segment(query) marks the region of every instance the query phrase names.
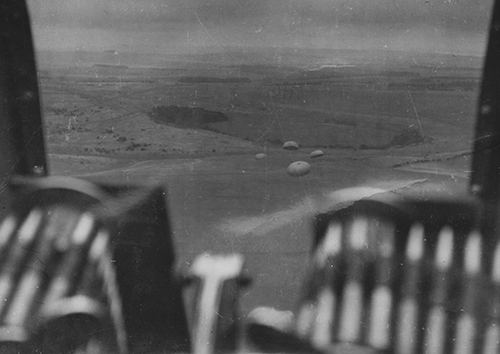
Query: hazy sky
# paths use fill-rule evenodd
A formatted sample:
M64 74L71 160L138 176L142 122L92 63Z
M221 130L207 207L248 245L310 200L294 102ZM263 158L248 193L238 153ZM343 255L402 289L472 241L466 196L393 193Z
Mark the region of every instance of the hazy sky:
M445 52L482 53L492 0L176 0L29 0L37 44L41 48L66 49L107 49L175 52L205 47L240 46L268 46L346 48L375 48L432 50Z

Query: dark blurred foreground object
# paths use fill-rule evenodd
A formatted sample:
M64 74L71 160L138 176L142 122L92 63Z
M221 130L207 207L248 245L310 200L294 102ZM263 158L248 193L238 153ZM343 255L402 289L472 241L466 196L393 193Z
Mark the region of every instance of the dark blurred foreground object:
M186 316L180 286L173 274L174 254L166 210L165 193L162 188L122 188L96 185L75 179L56 177L13 179L10 192L17 197L0 225L0 312L0 352L85 353L123 353L192 352L197 354L228 353L244 350L265 352L366 353L366 349L395 353L495 353L499 351L500 246L488 247L480 230L481 203L474 199L432 200L399 199L382 194L316 217L314 239L309 272L295 314L261 308L251 313L245 323L238 311L238 299L248 280L243 271L244 261L240 255L199 255L184 278L185 295L193 295L187 303L190 316Z
M99 187L89 183L69 178L50 177L30 179L16 179L11 186L15 201L0 225L0 335L0 352L43 353L125 353L129 350L143 352L158 350L181 351L189 350L189 338L180 290L172 274L174 257L166 211L165 194L162 188L152 188L125 190L119 188Z
M166 194L162 187L143 188L100 186L81 180L63 177L18 178L13 179L10 188L15 201L10 205L7 215L0 223L0 322L0 353L128 353L191 352L201 354L237 351L241 345L242 322L237 303L241 288L250 282L243 272L243 258L239 255L199 255L184 278L185 293L192 296L187 302L190 308L190 332L181 291L182 284L173 272L174 253L166 209Z
M480 230L482 208L480 203L472 198L445 200L408 200L392 197L387 193L364 200L360 200L345 208L316 217L316 233L309 273L304 283L304 287L295 316L287 321L278 321L279 313L272 315L273 309L260 309L261 315L253 318L248 327L251 340L263 351L279 351L272 346L278 341L282 342L281 349L292 351L351 353L361 347L386 353L415 354L424 353L453 354L500 353L500 241L490 248Z
M47 166L38 88L38 82L29 18L25 1L13 0L2 0L0 4L0 217L4 215L8 202L8 194L4 192L7 181L11 175L42 176L47 174Z
M244 261L242 256L238 254L220 255L210 255L205 253L197 256L185 279L188 297L188 302L191 307L190 315L191 323L192 353L196 354L231 353L238 351L242 344L242 326L241 316L238 311L238 302L241 289L248 285L250 280L244 273Z

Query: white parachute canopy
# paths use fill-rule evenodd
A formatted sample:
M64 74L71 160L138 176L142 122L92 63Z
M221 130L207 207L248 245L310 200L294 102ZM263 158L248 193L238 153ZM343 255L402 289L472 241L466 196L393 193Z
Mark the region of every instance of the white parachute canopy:
M310 155L311 158L316 158L320 157L324 155L324 152L321 150L315 150L311 152Z
M299 148L299 144L297 142L293 141L287 141L282 145L283 149L290 150L298 150Z
M303 176L309 173L311 169L311 165L308 163L304 161L295 161L288 166L287 171L287 172L290 176L297 177Z

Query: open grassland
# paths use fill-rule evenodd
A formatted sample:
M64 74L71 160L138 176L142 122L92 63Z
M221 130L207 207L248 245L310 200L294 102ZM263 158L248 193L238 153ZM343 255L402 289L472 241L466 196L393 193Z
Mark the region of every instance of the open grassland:
M86 61L50 67L40 72L50 152L122 156L166 156L220 154L253 152L265 147L278 147L286 140L297 140L302 147L314 148L375 149L382 150L419 145L423 153L438 152L445 146L448 151L468 150L471 142L478 85L479 69L473 65L463 66L464 58L459 58L450 64L421 65L397 63L390 67L373 64L331 67L325 65L313 68L301 66L235 63L227 58L219 63L197 61L207 56L192 56L191 60L163 62L163 66L117 65L95 63L100 60L104 62L108 53L99 58L98 54L83 56ZM225 118L211 121L189 116L196 110L213 112ZM186 113L173 117L160 117L157 112L173 110Z

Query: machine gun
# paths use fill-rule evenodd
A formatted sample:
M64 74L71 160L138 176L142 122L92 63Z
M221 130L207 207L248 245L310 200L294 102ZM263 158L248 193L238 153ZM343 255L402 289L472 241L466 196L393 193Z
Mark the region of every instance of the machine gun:
M0 171L2 178L0 238L0 352L95 353L193 352L200 354L253 351L270 352L352 353L370 349L390 353L500 353L500 244L498 239L500 142L500 1L495 1L479 105L470 194L462 197L420 200L380 194L322 214L315 217L310 267L294 314L284 313L268 308L255 309L244 322L238 310L239 291L249 283L241 255L199 255L189 271L175 271L175 256L166 204L167 192L163 187L100 185L77 179L48 176L39 103L37 77L28 14L24 1L4 0L0 5Z

